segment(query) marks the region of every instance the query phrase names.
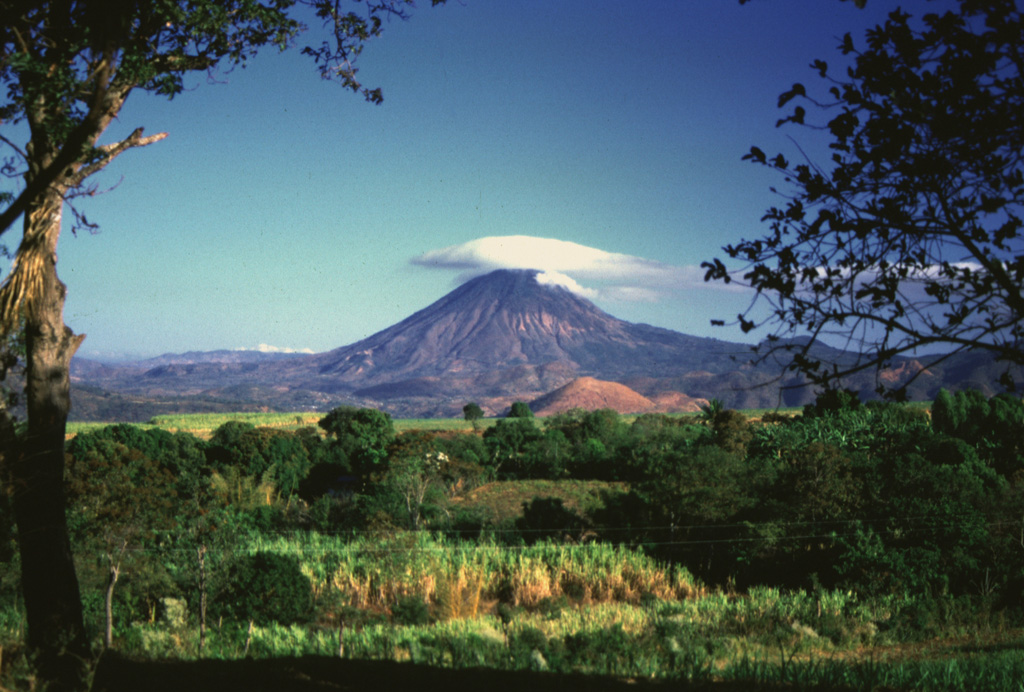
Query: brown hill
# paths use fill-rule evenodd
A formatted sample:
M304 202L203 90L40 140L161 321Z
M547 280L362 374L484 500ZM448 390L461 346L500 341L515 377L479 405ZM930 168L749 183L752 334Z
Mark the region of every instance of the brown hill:
M591 410L610 408L622 413L638 413L655 410L655 403L622 384L600 380L590 377L581 377L531 402L530 407L537 416L549 416L576 408Z
M708 404L708 400L704 398L698 398L692 397L680 392L672 391L667 392L661 392L651 397L652 400L656 406L656 411L663 413L688 413L700 411L701 407Z

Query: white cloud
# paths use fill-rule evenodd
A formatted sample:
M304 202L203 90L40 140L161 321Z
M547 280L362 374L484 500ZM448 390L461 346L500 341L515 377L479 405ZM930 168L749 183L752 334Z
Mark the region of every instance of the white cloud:
M579 295L589 298L597 298L598 291L584 287L570 277L559 272L549 271L540 272L536 277L536 281L540 284L545 285L554 285L563 287Z
M662 274L674 268L655 261L618 253L612 253L567 241L529 236L518 235L484 237L466 243L428 252L411 260L414 264L431 267L466 270L477 273L499 269L530 269L590 276L596 278L611 278L642 275L648 276Z
M522 235L484 237L461 244L427 252L412 259L413 264L426 267L461 271L461 281L498 269L535 269L541 272L537 279L543 283L560 285L588 298L603 298L611 300L655 302L666 294L685 290L713 288L739 289L735 284L704 283L704 270L696 266L679 267L640 257L606 251L563 240ZM598 285L584 286L580 281Z
M309 348L297 349L286 347L279 347L267 344L261 343L254 348L247 348L243 347L235 348L236 351L256 351L262 353L284 353L311 354L315 352Z
M641 286L613 286L605 288L602 292L602 297L615 301L630 302L656 302L663 297L663 291L653 289Z

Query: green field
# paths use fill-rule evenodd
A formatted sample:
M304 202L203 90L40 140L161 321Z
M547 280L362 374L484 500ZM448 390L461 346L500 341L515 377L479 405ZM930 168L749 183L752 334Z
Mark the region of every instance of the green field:
M146 423L134 424L144 428L157 428L175 432L186 432L206 439L221 425L230 421L238 421L250 423L257 427L267 427L292 430L308 426L315 426L326 413L303 411L298 412L253 412L174 414L155 416ZM394 420L395 431L400 433L413 430L470 432L476 429L482 430L495 424L498 418L487 418L476 421L476 425L461 418L414 418ZM67 431L69 436L105 427L119 421L89 422L68 422ZM757 409L743 412L749 417L756 418L769 410ZM800 409L779 409L784 413L795 413ZM671 414L683 417L694 417L695 413ZM630 422L637 416L625 415L622 420Z
M257 427L267 427L291 430L317 425L325 412L256 412L173 414L156 416L146 423L133 424L143 428L157 428L175 432L186 432L207 439L218 427L227 422L236 421L250 423ZM393 421L396 432L406 432L412 430L472 432L475 428L471 422L461 419L401 419ZM117 422L69 422L66 428L69 436L98 429ZM477 420L477 428L482 429L494 424L496 419Z

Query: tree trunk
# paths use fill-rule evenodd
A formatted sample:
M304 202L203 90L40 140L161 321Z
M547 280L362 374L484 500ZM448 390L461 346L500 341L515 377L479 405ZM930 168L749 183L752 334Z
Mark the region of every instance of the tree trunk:
M205 558L207 550L205 544L201 544L197 550L199 574L199 641L198 648L199 656L202 656L205 647L207 634L207 624L206 620L207 610L207 596L206 575Z
M52 191L31 208L25 216L25 234L18 260L34 287L24 308L26 339L26 402L29 426L14 455L10 470L22 566L22 585L28 624L27 645L39 653L39 674L57 689L74 689L83 687L89 648L83 625L82 606L65 516L64 473L64 438L70 402L69 365L83 337L77 337L62 323L65 288L56 274L56 245L60 230L63 200L60 194Z
M115 587L120 575L120 567L114 560L112 556L107 556L110 561L109 568L107 585L105 595L105 621L104 644L106 650L112 647L113 621L113 615L112 611L113 597Z

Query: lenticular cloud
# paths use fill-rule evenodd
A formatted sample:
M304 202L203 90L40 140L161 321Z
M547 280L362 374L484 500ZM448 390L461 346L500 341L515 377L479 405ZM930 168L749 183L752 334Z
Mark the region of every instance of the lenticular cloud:
M596 278L612 278L662 272L671 268L660 263L624 254L608 252L571 242L548 238L517 235L480 238L466 243L428 252L411 260L416 265L483 272L498 269L525 269L586 275Z
M559 285L589 298L604 297L622 300L656 300L666 290L682 288L700 280L700 269L676 267L652 260L624 254L609 252L563 240L518 235L485 237L461 244L427 252L411 260L414 265L460 271L462 281L496 269L534 269L539 271L538 282ZM596 282L607 284L598 289L582 286L579 281Z

